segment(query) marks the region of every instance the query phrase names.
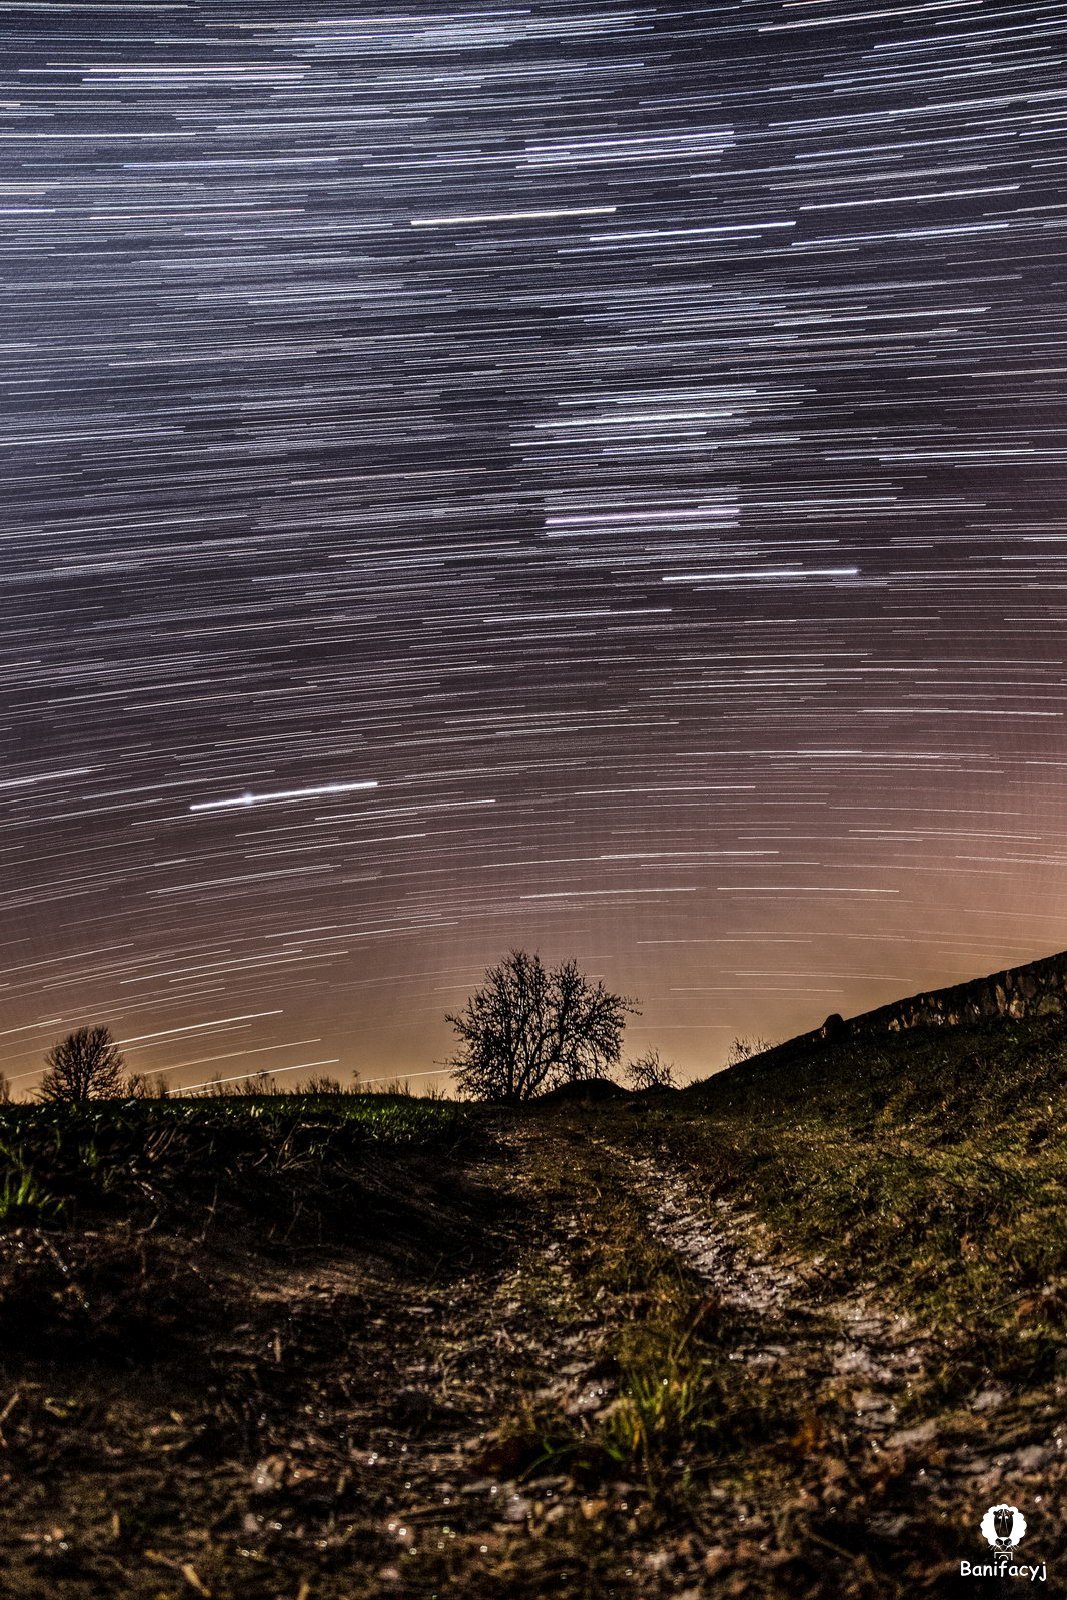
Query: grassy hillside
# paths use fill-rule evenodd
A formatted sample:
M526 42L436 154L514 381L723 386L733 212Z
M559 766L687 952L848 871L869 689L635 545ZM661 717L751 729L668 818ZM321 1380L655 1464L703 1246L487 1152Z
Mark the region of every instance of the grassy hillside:
M876 1283L933 1324L972 1334L975 1346L996 1336L1000 1360L1047 1377L1067 1328L1067 1029L1060 1018L955 1029L929 1029L798 1050L783 1046L693 1087L654 1114L649 1133L691 1159L713 1192L739 1199L805 1250L825 1256L826 1271L843 1281Z

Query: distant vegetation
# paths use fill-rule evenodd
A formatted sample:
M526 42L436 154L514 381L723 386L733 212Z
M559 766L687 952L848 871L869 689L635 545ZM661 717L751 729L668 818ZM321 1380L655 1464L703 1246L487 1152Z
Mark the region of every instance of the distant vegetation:
M735 1037L728 1051L726 1062L726 1066L734 1066L755 1056L763 1054L775 1047L774 1042L757 1035L752 1037L743 1036Z
M463 1012L446 1017L459 1037L459 1050L451 1062L461 1094L470 1099L523 1102L563 1085L605 1075L619 1063L626 1015L636 1011L633 1001L608 991L602 982L592 983L571 959L549 970L538 955L514 949L502 962L486 971L484 985L469 999Z
M365 1094L358 1072L352 1071L347 1085L330 1075L313 1075L294 1085L282 1085L269 1069L229 1078L218 1077L190 1092L172 1089L165 1071L126 1073L125 1061L107 1025L83 1026L53 1044L46 1057L46 1069L35 1094L39 1101L52 1104L76 1104L104 1100L163 1100L175 1097L242 1098L292 1094L306 1096ZM407 1081L393 1080L380 1083L381 1094L410 1094ZM0 1072L0 1106L11 1103L10 1085L5 1075Z
M634 1002L587 978L572 959L547 969L538 954L513 949L497 966L487 969L483 986L470 998L462 1012L445 1017L459 1037L459 1050L448 1064L462 1098L509 1103L524 1102L563 1086L607 1075L619 1066L626 1016L637 1011ZM190 1097L189 1093L172 1089L164 1072L126 1072L125 1061L107 1025L81 1026L51 1047L36 1098L45 1103L78 1105L101 1100L164 1100ZM195 1094L211 1099L286 1094L301 1096L344 1096L363 1092L357 1072L346 1087L333 1076L319 1075L285 1089L268 1069L238 1078L220 1078L196 1088ZM676 1087L673 1068L652 1051L626 1067L632 1088ZM408 1094L407 1082L394 1081L384 1086L385 1093ZM7 1080L0 1074L0 1105L11 1102Z
M673 1064L662 1060L657 1050L651 1049L643 1055L627 1064L625 1075L628 1087L635 1092L642 1092L656 1089L677 1089L678 1085Z

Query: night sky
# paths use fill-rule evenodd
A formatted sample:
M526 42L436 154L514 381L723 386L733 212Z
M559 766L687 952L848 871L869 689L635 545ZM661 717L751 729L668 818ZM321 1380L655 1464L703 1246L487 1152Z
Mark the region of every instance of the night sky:
M4 380L0 667L0 1066L28 1093L48 1043L81 1022L108 1022L134 1067L189 1086L261 1069L426 1074L451 1047L443 1017L511 945L579 961L644 1007L626 1035L632 1054L654 1043L688 1075L713 1070L738 1033L780 1038L824 1019L1067 947L1067 515L1067 190L1067 4L746 0L734 5L545 3L450 10L265 3L115 5L0 5L0 145Z

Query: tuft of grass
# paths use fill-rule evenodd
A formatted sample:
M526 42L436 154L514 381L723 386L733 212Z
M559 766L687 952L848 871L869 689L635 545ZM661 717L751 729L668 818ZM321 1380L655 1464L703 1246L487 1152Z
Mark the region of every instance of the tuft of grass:
M617 1397L592 1419L577 1418L542 1400L527 1403L504 1429L487 1465L529 1477L563 1471L579 1482L638 1477L653 1500L665 1500L686 1489L692 1477L730 1468L738 1473L751 1467L754 1448L784 1449L799 1425L794 1396L730 1360L719 1303L700 1299L700 1287L684 1275L653 1276L642 1295L646 1314L625 1319L616 1331ZM612 1274L601 1276L598 1262L592 1282L602 1286Z
M786 1452L798 1428L800 1398L792 1387L735 1359L738 1340L746 1337L745 1313L727 1305L648 1231L646 1213L608 1153L594 1152L586 1161L576 1160L575 1142L585 1140L581 1130L562 1124L559 1149L543 1146L538 1180L545 1195L573 1206L579 1237L572 1272L560 1273L533 1257L522 1284L522 1299L538 1322L579 1329L595 1320L600 1326L596 1364L585 1383L602 1380L604 1400L595 1410L569 1404L566 1384L554 1395L540 1388L505 1421L483 1465L529 1479L558 1474L591 1486L612 1481L639 1481L650 1500L665 1507L710 1474L744 1477L756 1463Z
M660 1280L652 1314L625 1326L619 1349L620 1395L599 1424L599 1442L606 1456L620 1469L640 1468L652 1490L667 1485L680 1468L690 1471L713 1462L719 1465L795 1428L796 1420L789 1398L726 1356L725 1313L716 1300L698 1300L694 1283L676 1278L667 1284Z
M56 1202L38 1183L32 1172L17 1165L4 1172L3 1185L0 1189L0 1226L11 1227L52 1214L57 1216L63 1202Z
M631 1365L625 1376L625 1393L610 1410L600 1433L606 1454L619 1465L639 1464L646 1472L652 1472L708 1426L716 1407L708 1405L713 1393L702 1364L684 1360L677 1351L668 1348L659 1358Z

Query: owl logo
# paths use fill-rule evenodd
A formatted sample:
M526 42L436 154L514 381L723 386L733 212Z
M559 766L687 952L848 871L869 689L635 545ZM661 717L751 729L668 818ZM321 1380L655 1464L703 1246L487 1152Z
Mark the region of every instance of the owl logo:
M980 1525L980 1531L995 1552L1003 1556L1010 1556L1025 1535L1027 1526L1025 1519L1016 1507L1004 1504L991 1507L985 1514Z

